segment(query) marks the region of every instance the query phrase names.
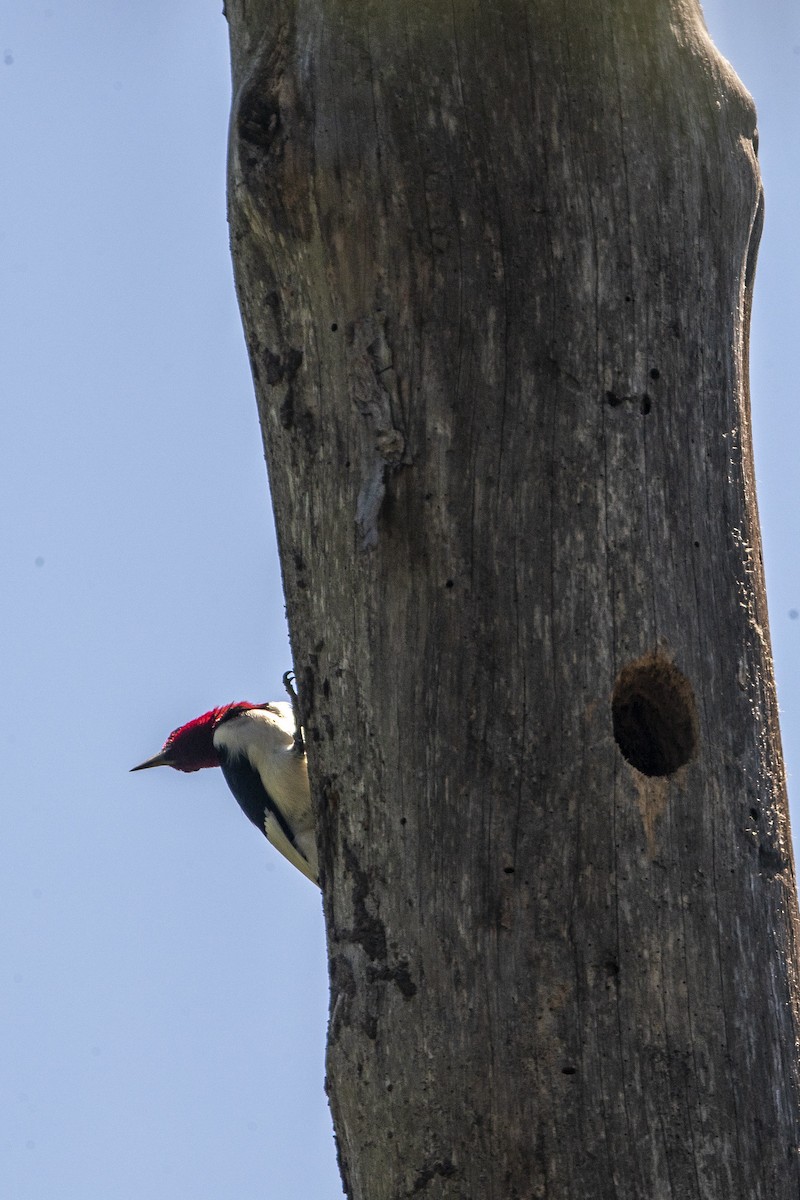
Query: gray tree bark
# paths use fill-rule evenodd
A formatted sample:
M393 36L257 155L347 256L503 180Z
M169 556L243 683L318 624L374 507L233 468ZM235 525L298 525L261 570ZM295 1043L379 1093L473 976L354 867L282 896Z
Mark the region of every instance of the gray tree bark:
M750 296L762 213L753 103L708 38L695 0L228 0L234 79L229 192L235 272L264 435L318 817L331 976L328 1086L346 1191L352 1199L792 1198L799 1196L797 904L768 634L750 438L747 354Z

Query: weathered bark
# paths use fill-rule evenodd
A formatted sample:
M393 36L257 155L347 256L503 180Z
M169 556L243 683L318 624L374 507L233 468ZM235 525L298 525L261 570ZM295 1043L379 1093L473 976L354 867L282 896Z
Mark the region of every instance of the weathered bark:
M747 366L749 299L761 218L753 103L708 40L695 0L452 0L228 0L234 74L229 207L236 275L267 450L294 654L302 688L319 816L332 991L327 1079L348 1194L354 1198L792 1198L800 1195L795 887L769 646L749 428Z

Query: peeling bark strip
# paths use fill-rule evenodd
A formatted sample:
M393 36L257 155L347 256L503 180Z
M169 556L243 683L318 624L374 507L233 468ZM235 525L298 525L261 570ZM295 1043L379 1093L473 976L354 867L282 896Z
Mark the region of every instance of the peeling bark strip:
M707 39L696 0L496 0L483 4L426 0L229 0L234 86L230 155L230 218L236 277L264 433L320 829L332 996L327 1079L345 1185L352 1200L641 1200L796 1200L800 1194L795 887L769 647L751 453L747 385L748 312L762 213L752 100Z
M362 453L362 482L357 501L356 520L363 550L374 549L378 541L378 519L385 499L388 472L402 463L406 447L404 435L394 425L394 414L399 408L398 384L383 314L378 314L378 319L371 317L355 322L350 326L347 339L352 355L348 372L357 409L365 419L367 425L366 444Z

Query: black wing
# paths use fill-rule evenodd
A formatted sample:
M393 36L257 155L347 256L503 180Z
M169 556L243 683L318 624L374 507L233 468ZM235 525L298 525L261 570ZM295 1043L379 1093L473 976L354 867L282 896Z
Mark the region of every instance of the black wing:
M295 843L291 828L269 793L265 788L259 772L253 767L246 755L231 756L218 746L221 770L232 793L245 814L260 830L266 837L265 820L269 814L273 817L290 845L294 847L301 858L305 857Z

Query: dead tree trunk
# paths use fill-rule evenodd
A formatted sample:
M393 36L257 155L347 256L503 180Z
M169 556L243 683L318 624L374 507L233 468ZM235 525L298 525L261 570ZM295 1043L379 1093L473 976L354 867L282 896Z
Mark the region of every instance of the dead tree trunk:
M332 990L327 1079L347 1191L352 1200L690 1198L794 1200L800 1195L795 887L767 626L748 414L747 347L750 294L762 213L752 101L708 40L696 0L452 0L228 0L234 76L229 212L237 282L263 427L318 813Z

